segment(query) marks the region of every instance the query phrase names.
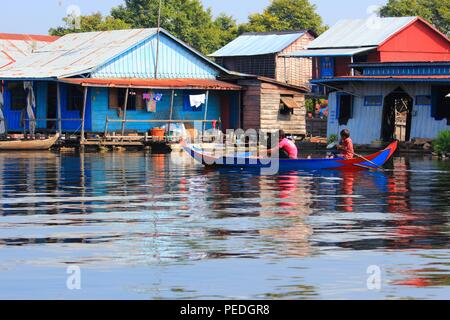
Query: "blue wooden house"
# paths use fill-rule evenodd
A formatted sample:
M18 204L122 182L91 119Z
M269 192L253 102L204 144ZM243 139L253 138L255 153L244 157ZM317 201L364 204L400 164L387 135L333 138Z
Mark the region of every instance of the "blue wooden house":
M142 133L165 124L170 120L185 121L195 120L202 121L201 126L209 128L220 122L222 129L238 128L240 124L239 104L241 87L235 84L218 80L221 77L228 75L228 71L162 29L136 29L113 31L69 34L42 48L35 50L31 55L0 70L0 80L2 80L3 112L8 132L20 132L28 128L30 122L36 123L37 131L84 132L103 133L107 127L110 131L124 130ZM27 111L27 102L30 92L24 89L24 82L32 83L34 99L33 107L34 115Z

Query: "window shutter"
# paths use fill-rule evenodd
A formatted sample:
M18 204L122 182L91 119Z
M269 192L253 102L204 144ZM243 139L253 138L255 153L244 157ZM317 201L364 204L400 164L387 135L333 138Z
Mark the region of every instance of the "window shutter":
M119 103L118 90L114 88L110 88L109 91L109 108L112 109L119 109Z

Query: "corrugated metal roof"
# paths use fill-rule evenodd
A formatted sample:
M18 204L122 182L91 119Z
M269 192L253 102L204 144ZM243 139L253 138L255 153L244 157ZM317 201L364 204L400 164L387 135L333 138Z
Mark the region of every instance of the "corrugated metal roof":
M7 79L41 79L69 77L93 72L98 68L112 60L128 50L136 47L157 33L157 28L151 29L137 29L82 33L70 34L63 37L52 43L44 48L37 50L30 56L25 59L21 59L0 71L0 78ZM229 72L186 44L173 36L165 30L161 28L161 32L202 59L207 63L226 73Z
M306 33L306 31L300 31L296 32L263 33L255 33L243 34L222 48L209 56L213 57L221 57L244 56L262 55L267 54L277 53L282 51Z
M378 48L374 46L373 47L355 48L326 49L306 50L297 51L282 56L289 57L310 57L333 56L353 56L357 54L372 50Z
M94 87L110 87L133 88L143 88L166 89L198 89L221 90L241 90L241 87L237 85L221 81L209 79L100 79L85 78L81 79L60 79L62 82Z
M54 41L58 39L58 37L36 35L18 34L8 34L0 33L0 69L9 65L22 58L30 55L34 50L39 49Z
M86 73L90 71L100 64L108 61L124 51L156 33L156 29L138 29L134 30L126 30L69 34L41 49L37 50L30 56L25 59L21 59L12 65L7 67L0 71L0 77L7 78L24 78L28 79L43 78L62 77Z
M392 17L388 18L375 18L352 20L341 20L335 25L320 36L309 45L307 49L330 48L359 47L378 46L391 36L417 19L418 17Z

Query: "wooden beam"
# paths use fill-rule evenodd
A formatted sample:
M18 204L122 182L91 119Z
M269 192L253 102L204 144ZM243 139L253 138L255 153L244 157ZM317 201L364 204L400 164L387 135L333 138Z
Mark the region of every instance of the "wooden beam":
M82 113L82 122L81 137L81 141L84 142L85 140L85 128L86 110L87 101L88 91L88 87L85 87L84 90L83 108Z
M122 126L122 135L123 137L125 133L125 129L127 117L127 109L129 93L129 88L127 88L126 91L125 97L124 110Z

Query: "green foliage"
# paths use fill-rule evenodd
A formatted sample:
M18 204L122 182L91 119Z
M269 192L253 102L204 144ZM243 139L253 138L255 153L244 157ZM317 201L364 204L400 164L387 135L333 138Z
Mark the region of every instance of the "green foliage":
M309 0L273 0L271 4L261 13L256 13L249 16L249 22L240 26L240 32L263 32L287 30L296 30L309 29L314 31L319 34L326 31L327 27L323 23L321 16L316 11L316 6L310 3Z
M314 114L315 110L316 100L311 98L307 98L305 101L305 105L306 107L307 113L311 113Z
M450 34L450 0L389 0L385 6L381 8L380 13L381 17L391 17L414 16L420 16L427 20L439 29L445 34Z
M208 54L213 52L220 48L237 36L238 28L235 20L231 17L223 14L214 19L210 8L205 9L200 0L164 0L161 12L161 26L177 37L203 53ZM152 28L157 26L158 16L159 1L151 0L125 0L124 4L112 9L111 15L117 19L123 20L134 28Z
M131 27L126 23L120 19L113 18L112 16L108 16L104 17L101 13L97 12L90 15L82 16L81 15L78 27L75 22L74 17L70 16L63 18L65 25L63 28L62 26L55 28L51 28L48 33L55 36L62 36L71 33L89 32L96 31L102 31L115 30L128 29Z
M222 47L234 39L241 33L247 31L258 31L263 32L270 31L310 29L318 33L325 31L327 27L323 25L322 18L316 12L316 7L307 0L273 0L263 13L258 13L250 15L248 23L239 26L232 16L221 14L214 19L211 9L204 7L201 0L163 0L161 11L161 26L177 37L204 54L209 54ZM74 19L69 16L63 19L66 25L50 29L50 34L62 36L69 33L137 28L155 28L158 22L159 0L125 0L122 5L112 8L110 16L103 17L100 13L95 13L81 17L80 25L78 29L70 22Z
M440 132L436 139L433 142L434 151L442 155L450 153L450 130L447 130Z

